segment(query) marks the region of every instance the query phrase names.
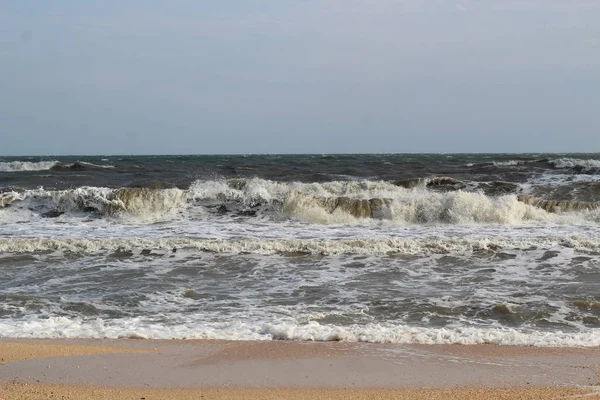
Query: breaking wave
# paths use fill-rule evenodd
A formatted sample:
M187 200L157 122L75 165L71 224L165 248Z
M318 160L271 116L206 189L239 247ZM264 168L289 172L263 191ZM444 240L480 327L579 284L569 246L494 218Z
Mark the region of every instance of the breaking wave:
M112 165L100 165L82 161L68 162L61 162L54 160L49 161L42 161L36 162L22 161L0 162L0 172L11 172L34 171L52 170L56 171L65 170L74 170L97 169L110 169L115 167Z
M467 163L463 166L468 167L472 167L476 166L481 167L489 166L498 167L511 167L523 165L541 163L545 163L551 160L547 158L535 158L537 159L517 160L510 160L496 161L473 163Z
M215 202L222 205L220 212L234 211L239 204L256 211L262 207L279 211L287 216L311 222L328 224L353 223L366 218L392 221L401 224L468 224L479 223L513 225L536 221L544 221L569 224L583 224L600 220L597 203L534 201L530 198L520 197L513 193L496 196L485 195L486 190L499 192L514 191L517 185L500 182L476 186L475 191L461 190L469 186L464 182L450 178L433 178L407 181L367 181L311 183L288 183L254 179L233 179L226 181L196 181L190 188L188 196L198 202ZM439 188L451 190L431 190Z
M510 160L506 161L496 161L492 162L493 165L498 167L509 166L514 166L526 164L529 161L517 160Z
M422 224L488 224L515 225L533 222L546 222L581 225L600 222L599 203L546 200L513 194L487 195L487 191L503 193L514 191L515 185L501 182L479 185L473 192L465 182L448 178L435 178L402 182L368 181L352 181L316 183L280 182L255 178L251 179L205 180L194 182L188 190L177 189L84 187L66 190L46 190L42 188L24 191L11 191L0 194L0 206L31 212L47 217L55 217L71 213L89 213L99 216L124 216L153 221L179 216L186 219L185 211L197 210L190 215L206 216L211 214L293 218L313 223L328 224L355 224L370 220L387 220L401 225Z
M59 171L60 170L76 170L97 169L111 169L115 167L112 165L100 165L87 162L79 161L75 161L77 162L70 163L58 162L50 169Z
M579 168L583 169L590 168L600 168L600 160L592 159L584 159L561 158L559 159L549 161L549 164L558 169L562 169Z
M487 166L500 167L512 167L525 165L542 163L556 169L581 169L583 170L595 168L600 168L600 160L596 159L582 159L568 158L562 157L564 158L552 159L547 158L524 160L514 160L495 161L479 163L467 163L463 165L466 167L483 167Z
M34 171L49 170L55 166L60 163L57 161L42 161L38 162L16 161L10 162L0 162L0 172L9 172L30 171Z
M561 215L551 215L543 209L522 203L515 195L495 197L489 197L480 193L459 192L443 193L415 190L390 198L378 198L322 197L307 195L298 192L292 193L285 203L283 209L286 214L305 220L322 223L347 223L358 218L370 218L391 220L403 224L434 224L438 223L459 225L468 224L491 224L514 225L534 221L561 221Z
M41 189L20 192L13 191L0 194L0 203L3 207L12 206L39 213L43 216L57 216L67 213L80 212L97 213L101 215L124 215L136 217L142 219L154 219L163 217L180 209L185 204L186 198L185 192L177 188L169 189L123 188L117 189L90 187L83 187L75 189L54 191Z

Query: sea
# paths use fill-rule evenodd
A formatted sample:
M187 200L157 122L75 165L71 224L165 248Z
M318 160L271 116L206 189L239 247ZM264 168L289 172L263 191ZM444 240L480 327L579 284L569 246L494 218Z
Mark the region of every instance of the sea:
M340 341L389 343L522 345L531 346L599 346L600 334L600 154L317 154L309 155L60 156L0 158L0 338L122 338Z

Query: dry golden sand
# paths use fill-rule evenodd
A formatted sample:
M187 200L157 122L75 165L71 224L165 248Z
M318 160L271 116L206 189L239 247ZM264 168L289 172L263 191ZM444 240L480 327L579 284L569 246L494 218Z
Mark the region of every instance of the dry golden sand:
M214 400L235 399L294 400L308 399L321 400L366 400L375 399L416 400L471 399L492 400L515 399L529 400L568 399L600 399L600 395L591 394L589 391L572 389L522 388L504 388L500 389L474 388L439 389L338 389L266 388L254 389L220 388L178 389L100 388L96 387L51 385L29 385L14 383L0 386L0 400L31 400L54 399L60 400L101 399L111 400L122 399L168 400L179 399L183 400L192 399Z
M11 342L0 343L0 365L18 361L54 357L63 357L77 355L116 354L114 353L148 352L147 351L134 349L123 347L82 345L69 345L46 343Z

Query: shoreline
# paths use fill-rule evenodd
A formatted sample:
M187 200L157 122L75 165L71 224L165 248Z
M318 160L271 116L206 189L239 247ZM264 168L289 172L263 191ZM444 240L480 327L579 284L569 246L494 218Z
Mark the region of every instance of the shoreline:
M190 398L235 399L240 398L289 399L304 398L407 399L462 398L507 399L511 398L538 399L580 397L600 399L600 348L548 348L490 345L411 345L335 342L110 339L34 339L2 338L0 346L0 399L50 399L50 395L65 399L90 398L118 399L123 398Z

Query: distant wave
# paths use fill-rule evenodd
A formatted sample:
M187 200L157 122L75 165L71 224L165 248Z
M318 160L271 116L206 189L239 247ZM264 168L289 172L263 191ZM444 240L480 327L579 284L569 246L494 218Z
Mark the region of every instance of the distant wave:
M581 168L583 169L588 168L600 168L600 160L592 159L585 159L559 158L561 159L552 160L548 161L548 163L558 169Z
M68 162L61 162L54 160L50 161L42 161L36 162L22 161L0 162L0 172L9 172L32 171L55 170L79 170L99 168L114 168L114 165L100 165L82 161Z
M77 162L69 163L59 162L52 166L51 170L76 170L97 169L109 169L115 167L112 165L100 165L87 162L79 161L75 161Z
M9 172L30 171L34 171L49 170L55 166L60 163L57 161L42 161L38 162L18 161L13 161L11 162L0 162L0 172Z
M526 163L527 163L527 161L519 160L510 160L506 161L495 161L491 163L495 166L511 166L522 165Z
M546 158L540 159L518 160L492 161L488 162L470 163L465 164L466 167L475 167L473 166L480 167L490 166L499 167L510 167L514 166L531 164L538 163L549 162L550 160Z

